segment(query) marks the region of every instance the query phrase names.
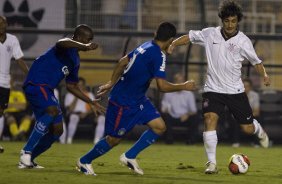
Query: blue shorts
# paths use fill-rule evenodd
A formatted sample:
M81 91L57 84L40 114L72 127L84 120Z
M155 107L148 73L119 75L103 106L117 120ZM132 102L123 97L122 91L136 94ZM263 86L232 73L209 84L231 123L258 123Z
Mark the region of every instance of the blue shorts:
M121 138L122 137L128 132L137 124L143 125L149 123L150 121L160 117L160 114L150 101L147 99L142 103L136 106L132 107L121 106L113 101L109 101L108 107L107 108L105 124L105 135L109 135L115 137Z
M59 123L63 121L62 112L58 100L54 95L54 91L46 86L33 85L29 84L24 87L24 89L25 95L30 104L34 114L37 120L39 118L46 113L46 109L50 106L57 106L59 113L59 114L55 119L53 122L54 124Z

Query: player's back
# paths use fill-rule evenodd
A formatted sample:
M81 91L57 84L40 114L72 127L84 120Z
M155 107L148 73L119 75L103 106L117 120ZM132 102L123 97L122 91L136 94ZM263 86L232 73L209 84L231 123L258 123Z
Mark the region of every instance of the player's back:
M124 72L120 79L114 87L110 95L110 100L114 101L121 105L128 106L136 105L140 103L146 99L145 94L149 86L152 79L156 77L165 78L165 59L166 59L165 55L161 50L159 46L153 41L150 41L143 44L128 54L128 58L130 59L129 63L124 71Z
M72 48L73 49L68 49L58 48L56 46L52 47L45 53L36 59L33 63L29 71L28 75L24 84L30 83L38 85L46 85L53 89L57 87L57 86L61 81L63 79L75 68L79 66L79 58L77 50Z

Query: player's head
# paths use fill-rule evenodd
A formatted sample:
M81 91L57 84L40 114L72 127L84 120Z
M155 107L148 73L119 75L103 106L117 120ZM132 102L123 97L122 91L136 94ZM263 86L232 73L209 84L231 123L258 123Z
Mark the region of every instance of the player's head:
M245 91L247 94L251 89L252 91L252 81L249 79L247 78L243 80Z
M233 0L225 0L220 4L219 8L218 15L221 19L223 24L223 30L226 35L227 36L231 36L235 34L233 33L236 33L238 28L238 24L242 19L243 15L241 6L236 2Z
M89 43L93 40L94 34L92 30L88 25L82 24L76 27L74 32L73 39L77 41L85 44Z
M154 40L166 43L167 47L168 47L173 40L173 39L176 35L176 27L172 24L168 22L164 22L159 25L157 30L155 34Z
M6 33L6 29L8 25L7 22L6 17L2 16L0 16L0 35L5 34Z

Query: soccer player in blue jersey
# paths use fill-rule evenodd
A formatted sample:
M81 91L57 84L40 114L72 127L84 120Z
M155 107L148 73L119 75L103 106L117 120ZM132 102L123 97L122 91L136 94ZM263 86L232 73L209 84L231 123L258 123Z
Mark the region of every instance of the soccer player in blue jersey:
M143 124L148 126L149 128L129 150L120 156L120 160L122 164L126 165L136 173L143 175L143 171L138 165L136 161L136 156L143 150L152 144L165 132L166 128L165 123L157 110L152 104L145 94L152 80L155 79L159 90L163 92L169 92L185 90L193 90L195 87L194 81L188 81L177 84L171 83L165 80L166 56L166 50L173 40L176 33L176 29L174 25L165 21L159 25L155 35L154 40L146 42L125 56L120 59L114 70L110 81L99 88L98 95L101 95L111 90L106 116L105 129L105 138L101 140L95 145L93 149L83 156L77 162L77 169L87 175L96 175L92 167L91 162L107 152L120 143L125 134L131 130L137 124Z
M54 95L54 90L63 79L65 78L67 90L90 105L95 113L104 111L104 108L98 103L96 99L91 99L84 94L80 89L78 85L78 74L80 63L78 51L85 51L97 49L97 44L92 42L93 37L94 35L92 29L86 25L80 25L76 27L72 38L65 38L58 40L55 46L51 47L48 51L39 57L33 62L23 86L26 97L30 103L36 118L36 123L28 141L21 152L20 157L19 168L41 168L33 161L37 156L49 149L54 142L58 140L63 131L62 114L58 101Z

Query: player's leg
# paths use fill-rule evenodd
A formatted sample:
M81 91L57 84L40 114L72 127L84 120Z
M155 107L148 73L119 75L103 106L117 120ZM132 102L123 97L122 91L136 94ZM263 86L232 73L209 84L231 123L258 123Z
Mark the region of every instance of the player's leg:
M146 130L132 147L126 152L120 156L120 161L125 165L126 165L136 173L139 174L143 175L144 173L142 169L139 166L136 160L137 155L152 144L165 132L166 128L165 124L162 118L159 117L159 118L152 120L147 124L150 128L151 129Z
M127 165L130 168L135 172L142 175L144 174L143 170L140 168L136 160L136 156L142 151L148 147L156 141L166 130L166 126L162 118L161 118L159 113L149 100L147 100L147 101L140 105L140 108L136 114L136 117L140 118L134 121L147 125L151 128L147 130L146 130L132 147L127 151L123 154L121 155L120 160L123 164Z
M261 146L265 148L269 147L269 140L268 136L260 124L253 116L252 110L249 103L247 95L245 93L241 93L239 94L233 95L232 99L229 100L230 104L229 107L236 120L240 123L240 126L243 132L247 134L254 134L259 138Z
M103 115L99 115L97 119L97 123L95 131L94 144L95 144L104 136L105 126L105 116Z
M105 133L106 137L97 142L91 150L80 158L78 159L77 164L77 170L87 175L96 175L92 167L91 162L97 158L105 154L115 146L119 144L123 135L127 132L126 131L122 131L122 135L119 135L119 127L121 119L122 119L123 113L122 113L124 109L122 107L114 105L110 103L109 103L106 114L105 127Z
M206 174L213 174L218 172L216 165L216 149L218 140L217 135L216 129L219 116L224 110L224 98L225 97L220 94L214 93L209 93L203 93L203 101L202 106L204 117L204 128L203 137L204 145L208 161L206 165L207 167L205 171Z
M20 161L23 165L25 165L32 168L31 155L35 147L43 136L48 132L49 127L54 120L56 116L58 116L60 112L58 106L58 102L54 96L54 94L52 90L46 87L29 85L24 88L26 97L30 103L31 106L36 118L36 122L33 130L26 144L21 152Z
M72 144L72 141L77 128L77 126L79 122L80 119L78 114L70 114L68 126L67 131L67 144Z

